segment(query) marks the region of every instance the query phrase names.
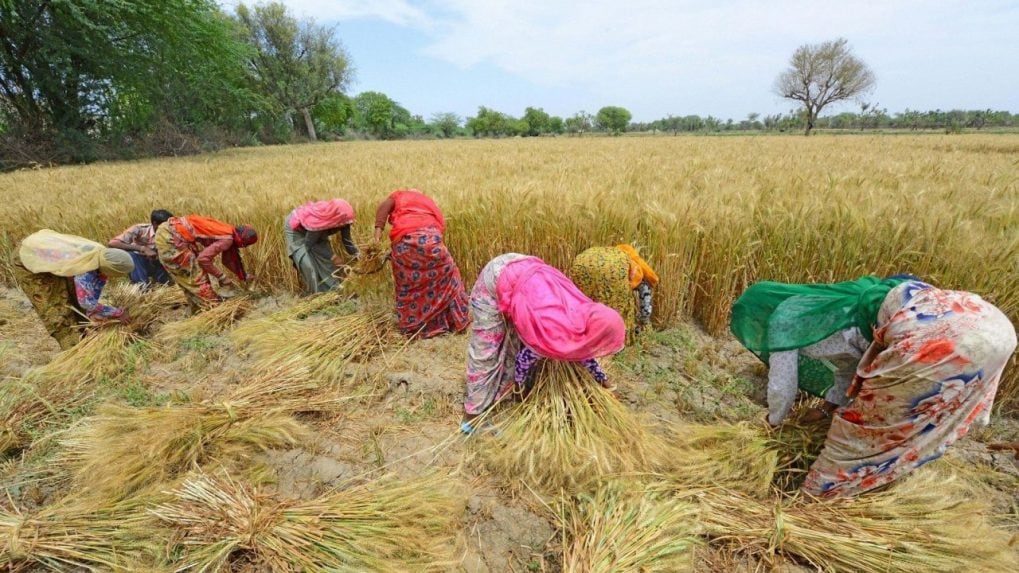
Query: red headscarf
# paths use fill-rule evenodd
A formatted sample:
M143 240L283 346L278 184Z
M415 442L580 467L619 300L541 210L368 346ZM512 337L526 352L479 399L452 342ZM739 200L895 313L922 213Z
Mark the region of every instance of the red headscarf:
M529 257L508 264L502 271L497 282L497 292L500 311L509 318L524 343L543 357L574 362L614 354L623 348L625 341L625 325L619 313L605 305L596 303L586 296L563 273L536 257Z
M390 236L391 242L396 243L406 234L417 230L432 227L437 227L440 233L444 232L445 225L444 218L441 211L433 200L416 189L401 189L393 192L391 196L394 200L394 208L390 215L389 221L391 225Z

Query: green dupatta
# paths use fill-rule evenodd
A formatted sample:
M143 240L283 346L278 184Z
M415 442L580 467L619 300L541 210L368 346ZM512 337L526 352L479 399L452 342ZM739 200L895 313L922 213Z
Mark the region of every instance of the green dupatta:
M867 340L872 341L878 312L889 291L906 279L880 279L870 275L855 280L830 284L791 284L767 281L757 283L748 288L733 305L730 330L742 344L767 364L771 353L803 348L820 341L837 332L855 326ZM799 361L800 388L821 398L834 383L834 367L822 361L812 359L801 354Z

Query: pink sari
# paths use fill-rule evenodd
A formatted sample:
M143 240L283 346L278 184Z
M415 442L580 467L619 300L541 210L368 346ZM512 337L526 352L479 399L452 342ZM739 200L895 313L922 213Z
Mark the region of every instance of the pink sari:
M625 342L625 325L619 313L607 306L593 301L585 295L562 272L534 256L507 264L499 276L497 286L499 310L508 317L522 341L542 357L566 361L581 361L613 354L621 350Z

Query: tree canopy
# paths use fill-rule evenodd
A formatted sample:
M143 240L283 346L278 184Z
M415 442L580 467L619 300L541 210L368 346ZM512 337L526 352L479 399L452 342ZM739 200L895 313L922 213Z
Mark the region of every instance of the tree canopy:
M876 80L866 63L852 54L846 39L840 38L833 41L801 46L793 53L789 67L778 76L775 85L775 92L782 97L803 103L804 109L805 134L809 135L814 126L819 113L830 104L858 97L872 89Z
M598 126L604 130L612 133L617 134L625 131L632 117L631 113L625 108L617 106L607 106L600 109L596 115L596 121Z

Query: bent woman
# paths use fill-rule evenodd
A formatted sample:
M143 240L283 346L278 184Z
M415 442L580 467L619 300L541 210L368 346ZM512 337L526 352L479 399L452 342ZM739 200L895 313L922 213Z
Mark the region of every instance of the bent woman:
M905 281L900 278L880 279L868 276L856 280L832 284L791 284L763 281L750 286L733 305L730 329L740 342L769 366L767 396L769 410L768 421L773 426L779 425L791 411L799 390L826 400L825 404L810 417L829 416L837 407L849 405L847 393L861 358L872 340L879 307L890 290Z
M1000 310L973 293L942 290L918 281L908 281L889 291L879 309L874 339L860 363L849 393L854 399L849 406L837 410L822 451L808 473L803 489L810 494L827 497L852 496L889 483L942 455L955 441L965 436L974 421L986 425L1004 367L1017 345L1015 328Z
M92 320L127 320L126 313L121 309L98 302L109 276L130 274L134 269L132 258L126 251L106 247L96 242L77 236L61 234L47 229L43 229L25 238L19 248L18 259L14 263L15 279L32 304L47 330L63 350L71 348L81 340L82 334L79 323L85 318Z
M288 255L302 278L306 293L319 293L338 288L340 284L334 273L343 262L333 251L329 241L329 237L339 232L345 252L355 258L360 254L351 237L351 225L354 220L354 210L348 202L342 199L332 199L323 201L311 202L296 208L285 218L284 235Z
M393 192L376 210L375 241L379 240L386 224L390 224L391 260L395 286L395 308L399 330L405 334L416 334L426 339L449 332L460 332L469 325L468 300L459 269L443 241L445 222L441 212L433 200L416 189L401 189Z
M215 259L219 255L223 264L242 283L251 279L244 269L240 249L256 243L258 238L256 231L249 225L233 226L218 220L197 215L172 217L156 231L155 241L160 262L184 292L193 310L220 302L222 298L213 287L210 277L214 277L220 286L229 286L235 284L232 279L216 266Z
M614 354L623 348L625 340L625 324L616 311L585 296L566 276L537 257L508 253L494 258L482 270L471 294L471 302L474 318L469 341L466 380L464 431L471 432L470 421L513 390L514 383L523 384L537 361L542 358L584 363L598 383L611 389L609 380L597 363L597 358Z
M651 320L653 290L659 282L659 277L651 267L630 244L622 244L615 247L592 247L577 255L570 270L570 277L582 291L594 300L607 305L616 310L623 318L629 333L638 334Z

